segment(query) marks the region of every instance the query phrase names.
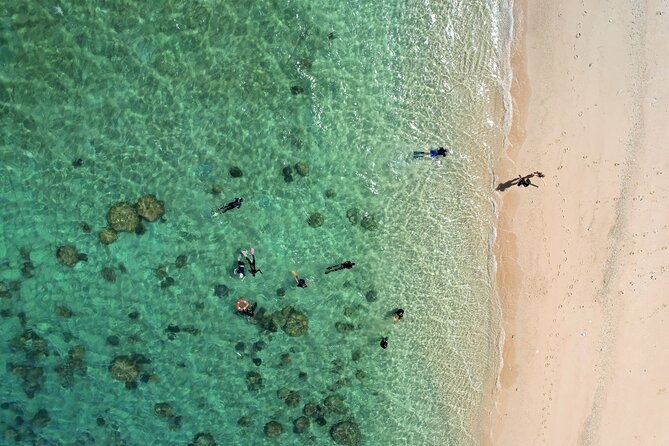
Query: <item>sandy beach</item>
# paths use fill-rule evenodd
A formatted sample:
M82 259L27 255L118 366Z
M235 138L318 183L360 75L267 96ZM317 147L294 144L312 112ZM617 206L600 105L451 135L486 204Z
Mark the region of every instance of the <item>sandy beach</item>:
M558 2L553 1L516 2L513 65L514 122L508 151L496 168L497 184L539 170L546 178L533 177L529 188L513 185L499 192L500 212L496 245L498 290L503 312L503 365L490 398L482 431L484 445L669 445L669 350L664 343L669 336L667 286L669 282L669 155L665 145L669 139L669 4L655 0L644 2L612 2L600 1Z

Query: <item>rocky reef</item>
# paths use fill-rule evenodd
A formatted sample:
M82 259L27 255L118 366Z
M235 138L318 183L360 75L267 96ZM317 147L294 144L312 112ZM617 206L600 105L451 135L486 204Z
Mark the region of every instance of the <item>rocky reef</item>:
M160 200L153 194L141 196L135 206L138 215L142 218L149 222L153 222L163 217L165 211L164 202Z
M362 435L359 426L352 419L334 424L330 430L330 435L333 441L337 444L348 446L356 446L362 443Z
M88 260L88 255L81 253L79 253L76 247L72 245L66 245L58 247L56 254L59 261L63 264L67 266L73 267L77 262Z

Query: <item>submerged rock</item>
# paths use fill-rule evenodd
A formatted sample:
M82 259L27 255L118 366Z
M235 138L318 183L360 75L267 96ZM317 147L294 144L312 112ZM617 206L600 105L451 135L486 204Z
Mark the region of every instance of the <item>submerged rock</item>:
M291 337L298 337L304 335L308 329L308 318L305 314L291 307L285 307L281 312L285 317L285 324L283 324L281 328Z
M351 208L347 210L347 217L350 223L354 225L358 223L360 219L360 210L357 208Z
M223 297L227 295L229 291L229 289L226 285L222 284L219 284L214 287L214 294L219 298Z
M280 436L283 432L283 426L279 423L275 421L270 421L265 425L264 430L265 435L269 438L274 438Z
M296 433L302 433L309 429L310 425L310 419L305 416L301 416L299 417L293 421L293 431Z
M115 231L122 232L136 232L138 227L140 226L140 217L135 207L129 203L125 202L121 202L113 205L109 210L107 217L107 219L110 225Z
M253 371L249 371L246 376L246 381L247 387L249 391L255 391L259 390L264 386L262 377L260 373Z
M321 227L324 222L324 218L323 214L317 212L310 215L307 221L309 225L310 226L315 228L316 227Z
M188 446L216 446L216 442L212 434L208 433L197 433L192 442Z
M77 247L70 245L66 245L64 246L60 246L57 250L57 257L60 262L65 265L71 267L80 261L85 261L88 259L87 255L78 252Z
M243 173L241 169L237 166L231 166L229 170L229 172L230 176L234 178L238 178L243 176Z
M156 196L152 194L141 196L136 205L137 212L139 216L150 222L153 222L163 217L165 211L164 202L158 200Z
M102 230L99 234L99 238L100 242L106 245L113 243L117 240L118 236L118 235L117 231L110 227L107 227Z
M330 430L330 435L335 443L347 446L358 446L362 441L362 435L359 426L353 421L342 421L344 422L337 423L332 426Z
M295 164L295 169L300 176L305 177L309 175L310 171L309 165L305 162L301 161Z

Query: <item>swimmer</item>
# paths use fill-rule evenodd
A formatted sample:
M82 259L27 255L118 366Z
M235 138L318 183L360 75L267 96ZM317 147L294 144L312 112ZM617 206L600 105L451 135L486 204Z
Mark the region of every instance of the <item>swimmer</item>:
M305 279L301 278L300 279L295 271L291 271L291 274L294 276L297 286L301 288L306 288L308 285Z
M238 257L237 262L237 268L234 269L234 274L237 274L241 280L243 280L245 276L245 264L241 257Z
M401 307L394 312L392 316L392 320L395 322L399 322L403 317L404 313L404 311Z
M243 255L246 259L249 264L251 274L255 277L255 276L258 272L262 274L262 271L256 267L256 260L254 252L254 248L250 248L252 259L248 259L246 251L241 251Z
M224 213L230 210L241 207L243 200L243 198L235 198L234 200L224 205L222 205L212 211L212 217L215 217Z
M414 151L414 159L423 158L437 157L439 156L446 157L449 153L448 148L440 147L436 149L432 149L428 152L422 151Z
M242 314L249 317L253 317L257 306L257 302L254 302L252 305L245 309L241 311Z
M380 342L380 346L382 349L386 349L388 345L388 338L386 337L382 337Z
M356 264L350 261L346 261L338 265L330 266L329 265L326 269L325 274L327 274L331 272L336 271L343 269L350 269Z

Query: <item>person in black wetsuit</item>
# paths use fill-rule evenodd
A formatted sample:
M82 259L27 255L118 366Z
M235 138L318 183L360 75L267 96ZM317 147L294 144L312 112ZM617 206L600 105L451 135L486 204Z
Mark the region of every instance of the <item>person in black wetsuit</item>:
M386 349L388 345L388 338L386 337L382 337L380 343L380 347L384 349Z
M414 151L414 158L421 158L436 157L440 156L445 157L449 154L449 150L443 147L440 147L436 149L432 149L428 152L424 151Z
M212 212L212 216L214 217L233 209L241 207L243 200L243 198L235 198L234 200L213 210Z
M404 310L401 308L400 308L396 310L395 311L392 316L392 320L395 322L399 322L403 317L404 315Z
M350 261L346 261L338 265L330 266L329 265L326 269L325 274L327 274L331 272L336 271L343 269L350 269L356 264Z
M237 262L237 268L234 269L234 273L238 275L240 279L244 280L245 274L245 265L244 260L241 259L241 257L238 257Z
M252 305L245 309L241 311L242 314L249 317L253 317L256 309L257 307L257 302L254 302Z
M293 271L290 273L294 276L297 286L301 288L306 288L308 285L305 279L299 277L295 271Z
M251 258L247 257L246 251L242 251L242 253L246 259L249 265L251 274L255 277L255 276L258 272L262 274L262 271L256 267L256 260L254 252L254 247L250 249L251 254Z

